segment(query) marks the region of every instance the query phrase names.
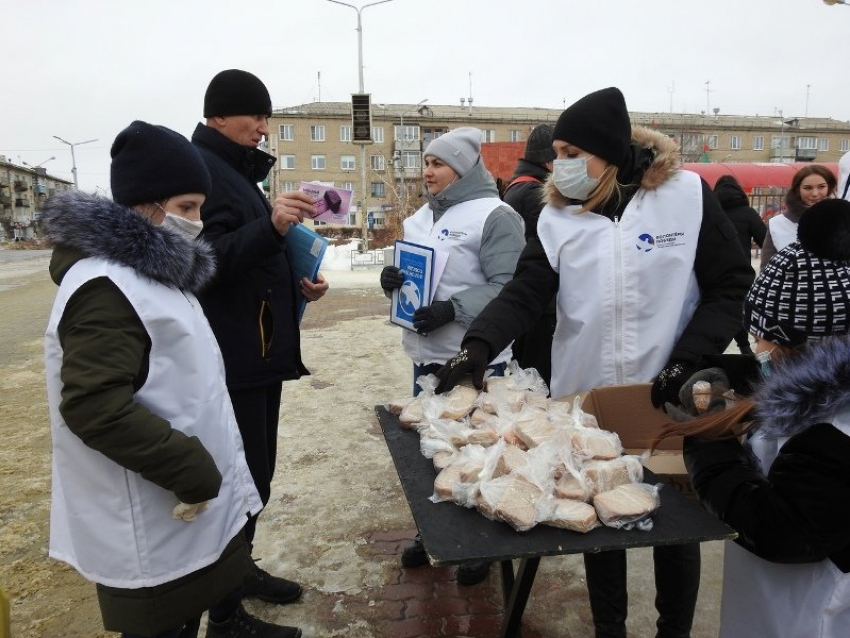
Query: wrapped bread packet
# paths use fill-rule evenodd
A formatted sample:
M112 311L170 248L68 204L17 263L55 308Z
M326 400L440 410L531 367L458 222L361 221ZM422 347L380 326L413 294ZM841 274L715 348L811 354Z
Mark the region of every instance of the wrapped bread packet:
M636 526L640 529L647 530L653 528L650 516L660 505L659 491L664 484L650 485L642 483L623 484L609 491L598 493L593 499L593 505L601 522L609 527L628 529Z
M550 497L546 497L542 502L541 510L545 512L541 517L540 523L581 533L585 533L601 525L593 506L584 502Z

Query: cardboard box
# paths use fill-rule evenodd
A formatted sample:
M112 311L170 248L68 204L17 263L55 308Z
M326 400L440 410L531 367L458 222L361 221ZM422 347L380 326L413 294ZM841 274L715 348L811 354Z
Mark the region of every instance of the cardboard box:
M648 450L653 440L670 418L663 410L654 408L650 399L651 384L633 384L597 388L580 394L582 401L582 409L596 417L600 428L617 433L627 454L640 454ZM671 437L660 443L653 455L646 460L645 466L665 482L691 498L696 498L685 467L681 451L683 443L682 437ZM575 396L563 399L571 401Z

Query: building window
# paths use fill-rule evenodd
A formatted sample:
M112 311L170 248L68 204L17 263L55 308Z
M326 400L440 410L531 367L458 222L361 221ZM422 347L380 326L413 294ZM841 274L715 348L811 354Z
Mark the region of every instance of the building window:
M829 138L818 138L818 151L823 152L829 152Z
M311 155L311 170L326 170L326 159L324 155Z
M385 171L385 157L382 155L370 155L370 165L372 170L377 171Z
M730 138L730 150L741 150L741 137L738 135L731 135Z
M283 182L282 187L283 191L288 192L297 190L297 187L295 182L290 181L287 181Z
M753 150L761 151L764 150L764 136L753 136Z
M482 142L496 142L496 131L493 129L481 129L482 137Z
M771 149L786 149L790 148L790 136L779 136L773 135L771 141Z
M341 157L340 166L341 170L346 171L352 171L356 169L355 155L342 155Z
M385 184L382 182L371 182L370 187L370 191L371 197L376 198L385 198Z
M349 125L341 125L340 128L340 142L351 142L352 136L352 127Z
M402 157L403 165L404 169L421 169L421 154L417 151L403 151Z
M310 129L311 141L316 142L325 142L325 125L311 125Z
M440 128L441 129L433 128L423 128L423 146L426 147L431 141L439 136L448 132L448 129Z
M394 141L402 141L402 132L403 134L403 141L406 142L418 141L420 138L420 127L417 125L406 125L403 127L396 125L394 128Z
M850 139L846 138L842 139L841 138L839 145L839 149L841 152L845 152L850 151Z
M810 136L802 136L797 138L797 148L807 150L815 150L817 147L817 138Z
M718 147L718 135L707 135L706 138L706 143L711 150L716 150Z
M295 155L281 155L279 159L279 166L281 170L295 170Z
M355 186L354 182L343 182L342 184L342 188L346 190L348 190L352 192L352 199L354 199L355 187Z
M519 130L510 130L509 134L509 138L511 142L518 142L522 141L521 136L521 131Z
M372 127L372 138L375 143L384 143L384 127Z
M279 126L279 137L281 141L294 141L295 137L295 126L291 124L283 124Z

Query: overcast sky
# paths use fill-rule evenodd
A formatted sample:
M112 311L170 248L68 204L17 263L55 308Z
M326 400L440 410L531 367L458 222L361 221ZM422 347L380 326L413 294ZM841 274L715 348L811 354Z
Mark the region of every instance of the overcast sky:
M850 92L846 66L850 28L850 6L828 6L819 0L394 0L362 10L365 87L374 102L452 104L471 94L475 105L562 108L592 90L613 85L622 88L631 111L694 112L719 108L721 114L805 116L850 120ZM356 11L324 0L0 0L3 23L0 153L15 163L43 164L52 175L71 180L71 152L54 135L74 143L97 138L97 142L75 147L80 188L90 191L109 188L109 147L116 134L135 118L167 126L189 136L201 117L204 90L215 72L239 67L257 74L269 88L275 108L315 101L347 101L358 88ZM365 0L348 2L363 7Z

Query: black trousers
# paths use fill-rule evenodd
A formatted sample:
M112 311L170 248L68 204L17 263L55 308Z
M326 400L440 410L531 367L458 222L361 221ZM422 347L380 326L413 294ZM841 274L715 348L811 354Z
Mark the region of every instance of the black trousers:
M657 638L689 638L698 595L701 563L699 543L653 547L656 594L655 605L659 615L657 626ZM626 620L628 611L627 571L626 550L584 554L587 584L594 624L596 638L626 638Z
M264 506L268 503L271 491L271 485L276 463L278 426L282 388L282 383L278 382L274 384L230 391L230 396L243 442L247 464ZM244 530L250 547L255 534L258 515L249 518Z

